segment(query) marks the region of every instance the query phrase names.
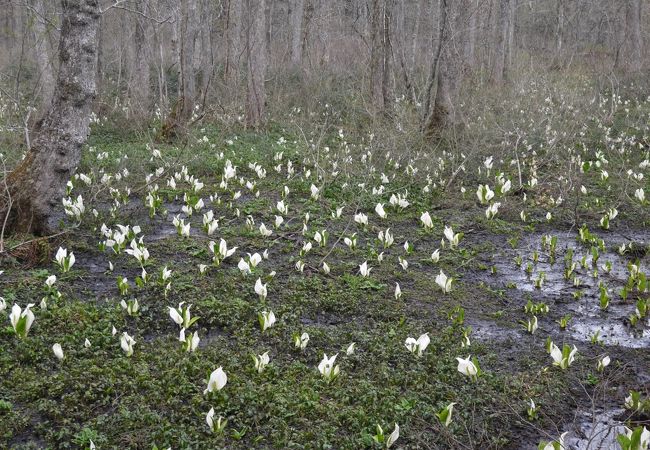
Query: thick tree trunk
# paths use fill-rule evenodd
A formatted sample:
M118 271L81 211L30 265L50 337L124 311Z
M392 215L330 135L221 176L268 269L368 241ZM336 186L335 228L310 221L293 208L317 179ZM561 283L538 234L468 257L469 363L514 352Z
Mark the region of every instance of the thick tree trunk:
M250 127L258 127L264 122L266 95L264 83L265 79L267 63L266 36L266 0L246 0L247 4L248 25L247 30L246 48L247 60L247 95L246 124Z
M439 16L438 43L432 64L427 90L425 108L426 119L424 126L424 133L430 136L436 134L439 130L448 126L451 121L451 114L453 106L451 98L451 92L453 84L451 66L451 48L450 44L451 36L450 4L451 0L439 0ZM429 112L429 104L432 106Z
M34 17L34 28L35 48L34 46L35 57L38 69L40 88L40 105L44 110L51 100L54 90L54 77L52 63L48 46L48 33L45 21L46 14L43 0L30 0L32 8L35 12Z
M87 138L92 104L95 96L97 61L97 38L100 14L98 0L62 0L63 14L59 47L59 71L51 105L43 120L37 135L25 159L6 179L9 190L5 194L0 222L8 224L6 231L32 232L36 234L46 234L54 231L64 216L61 201L67 183L76 169L81 157L81 149Z

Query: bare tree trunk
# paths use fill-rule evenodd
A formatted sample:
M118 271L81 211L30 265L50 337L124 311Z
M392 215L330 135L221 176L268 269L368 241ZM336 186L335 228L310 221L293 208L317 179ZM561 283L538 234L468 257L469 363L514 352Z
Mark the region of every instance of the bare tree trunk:
M372 0L370 15L370 96L373 107L378 111L383 111L386 105L388 97L389 65L390 37L389 39L390 16L390 5L387 4L389 0Z
M393 28L392 36L396 37L391 41L396 43L392 46L393 50L392 52L395 70L395 78L397 78L397 66L400 69L403 82L403 91L406 99L414 105L417 101L411 77L411 73L416 72L413 66L407 67L407 50L408 44L412 45L413 42L406 42L409 35L406 30L406 9L405 0L401 0L397 9L397 18L396 22L397 26ZM397 91L397 86L394 87L395 91ZM411 39L414 37L411 35Z
M130 97L132 101L132 106L142 117L149 111L150 101L150 95L149 60L147 52L147 20L143 15L147 13L146 6L146 0L137 0L134 7L137 12L134 16L134 43L133 62L131 65Z
M418 5L417 14L415 18L415 24L412 43L411 64L410 64L413 71L415 71L416 64L418 64L417 57L420 47L422 39L421 38L422 31L424 27L422 26L424 20L426 9L426 0L420 0Z
M97 43L100 12L98 0L62 0L63 14L59 47L59 71L51 105L43 120L30 150L24 160L7 178L8 191L1 209L0 221L7 223L7 230L45 234L52 232L64 216L61 199L65 192L65 187L76 169L81 157L81 149L88 136L91 108L95 96L97 64Z
M181 0L180 5L181 20L179 50L180 50L179 61L180 59L179 72L178 115L179 120L186 121L191 117L194 107L196 92L194 57L195 44L197 36L197 32L198 18L196 12L196 0Z
M556 59L560 59L563 49L565 14L565 9L564 0L556 0L556 14L557 18L556 37Z
M498 0L499 4L498 6L497 35L494 69L493 70L493 81L500 84L506 78L508 55L509 28L510 0Z
M454 105L451 100L452 80L450 38L451 40L450 0L439 0L439 15L438 44L433 60L427 90L425 108L426 119L424 126L425 134L431 136L441 129L449 125L451 118L450 114ZM433 105L429 112L429 105Z
M304 12L304 0L291 0L291 16L290 14L291 42L290 53L291 63L298 66L302 63L302 41L303 33L302 35Z
M177 24L173 29L172 45L176 59L176 66L178 70L178 91L177 100L161 129L161 136L168 140L174 138L189 120L193 114L196 96L195 48L198 31L198 17L196 7L196 0L181 0L177 16Z
M626 28L630 49L629 62L629 66L632 70L637 71L641 70L642 66L642 51L643 45L641 29L642 0L627 0L626 23Z
M247 63L247 94L246 125L252 127L258 127L264 122L266 95L264 84L267 64L266 35L266 0L246 0L248 21L246 45Z
M303 22L303 31L301 37L302 47L301 51L303 58L310 59L310 32L312 28L313 19L315 8L313 0L305 0L305 6Z
M237 78L239 73L240 67L242 17L242 0L227 0L226 21L226 59L224 73L224 77L228 85L232 84Z
M265 34L264 32L265 40L265 45L264 47L267 53L267 65L270 61L270 54L272 47L273 23L273 8L274 4L273 0L267 0L264 5L265 17Z
M515 28L516 18L517 4L517 0L508 0L508 19L507 32L506 63L504 69L504 78L508 77L513 63L513 58L515 49L514 42Z
M218 47L215 42L217 33L215 26L218 13L211 6L210 1L204 4L205 15L207 18L202 37L202 48L201 53L203 57L201 61L201 71L202 75L200 88L201 92L201 111L205 111L208 103L208 95L213 81L216 75L217 61L217 57L216 50Z
M476 64L476 45L479 21L478 19L479 13L479 0L471 0L468 2L469 10L468 12L469 16L467 26L468 28L465 49L465 57L468 67L473 68Z
M389 83L391 75L390 71L391 65L390 66L391 54L393 51L392 46L390 29L392 25L392 12L394 8L394 0L384 0L384 6L382 26L382 54L383 58L382 65L382 88L383 104L385 108L390 102L390 90Z
M207 2L204 0L193 0L199 5L195 7L197 11L195 14L196 20L195 26L196 34L192 64L192 70L195 80L195 99L194 103L195 107L203 107L202 101L205 97L208 86L212 67L211 58L212 46L210 42L210 26L213 21L211 15L211 11L207 7Z
M30 0L32 8L35 12L34 17L34 35L36 43L34 49L39 76L39 80L41 89L40 98L40 103L41 107L46 107L52 99L54 88L54 79L52 63L48 46L48 33L45 21L46 13L43 0Z
M369 41L370 47L370 87L370 97L372 105L379 110L383 109L382 78L383 70L382 70L381 39L381 0L372 0L370 7L369 27L370 35Z

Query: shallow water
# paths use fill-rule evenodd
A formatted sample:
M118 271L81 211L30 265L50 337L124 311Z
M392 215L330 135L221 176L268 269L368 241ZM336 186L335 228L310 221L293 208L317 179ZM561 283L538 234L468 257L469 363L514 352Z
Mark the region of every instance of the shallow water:
M590 247L581 245L576 238L578 233L549 233L558 237L555 262L551 261L550 255L542 248L542 233L533 233L522 237L515 249L505 245L498 249L491 262L497 268L497 274L484 277L485 282L497 288L510 288L519 292L522 299L531 298L534 303L542 301L550 306L552 312L572 316L566 331L576 340L590 342L593 335L598 332L603 345L633 348L650 348L650 324L647 317L632 328L627 318L635 312L635 295L630 294L625 302L619 294L629 275L628 264L631 258L626 255L621 256L615 250L620 244L630 242L626 237L614 234L603 235L607 249L601 253L596 265L592 263ZM570 247L574 253L573 260L579 265L574 271L581 283L576 287L572 280L564 277L565 264L564 257ZM636 246L645 247L650 241L650 233L643 232L630 235ZM607 310L601 310L599 283L605 285L611 302ZM648 274L648 256L639 261L639 270ZM545 278L541 288L536 288L535 282L543 272ZM524 260L519 268L513 260L519 255ZM539 259L537 263L532 263L533 251L538 251ZM603 268L606 261L612 264L611 271L607 273ZM534 269L530 275L525 271L529 261ZM580 263L584 256L586 264L584 268ZM597 277L592 276L596 266L598 271ZM573 295L580 292L578 297Z
M624 432L624 425L614 418L621 415L624 411L621 409L613 409L606 411L599 409L591 411L582 411L577 417L572 428L565 430L570 432L565 438L565 447L569 450L607 450L619 448L616 441L616 435Z

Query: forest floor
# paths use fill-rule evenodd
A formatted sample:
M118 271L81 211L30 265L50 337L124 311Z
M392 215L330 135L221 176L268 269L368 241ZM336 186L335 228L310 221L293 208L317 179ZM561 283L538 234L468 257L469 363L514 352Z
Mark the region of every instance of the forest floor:
M393 449L536 449L541 441L557 441L563 432L566 449L615 449L616 436L627 426L648 425L649 413L624 406L632 390L647 398L650 391L650 329L647 313L639 312L650 298L643 276L650 268L649 206L634 209L610 199L624 187L613 177L604 181L599 170L577 175L587 191L561 201L548 188L557 177L559 162L526 170L522 187L511 161L475 162L446 189L436 178L443 156L374 154L362 141L352 144L334 130L314 151L299 135L279 128L263 133L203 129L190 149L166 144L149 145L142 139L126 138L108 130L95 129L80 172L89 176L90 186L78 177L70 196L83 195L85 211L78 225L69 218L69 231L53 240L21 244L27 237L15 236L6 241L12 255L2 259L1 292L8 315L13 304L34 304L35 321L25 339L18 338L7 319L0 327L0 448L69 448L136 449L278 448L337 449L381 448L373 439L380 424L388 436L397 422L401 434ZM201 342L195 352L186 352L168 309L190 305ZM511 190L493 198L502 204L495 218L488 220L475 192L479 183L497 188L499 171L513 184ZM548 341L577 348L575 359L565 370L555 365L547 349ZM119 225L142 228L117 251L101 245ZM324 355L338 354L339 376L328 384L316 369ZM134 236L151 254L144 266L150 279L143 284L141 263L125 252ZM457 358L472 355L480 364L481 374L475 380L457 371ZM221 366L229 378L223 390L204 395L210 373ZM432 342L419 358L408 350L404 340L427 333ZM75 253L76 264L66 273L53 262L59 246ZM216 265L208 243L222 240L236 252ZM210 432L205 418L210 408L229 421L222 433ZM256 252L264 257L249 275L243 275L237 264ZM277 322L262 333L257 316L263 311L273 311ZM268 351L271 363L259 374L251 357ZM203 215L211 210L219 225L210 236L203 227ZM599 222L609 205L619 206L607 230ZM130 358L120 347L124 331L136 341ZM454 281L446 294L435 280L441 270ZM452 422L445 426L436 414L453 402ZM443 234L446 226L463 235L454 248ZM306 332L311 339L302 351L294 346L294 337ZM180 236L174 218L191 224L189 236ZM648 154L640 151L624 163L636 168ZM400 194L410 203L404 208L390 204L390 196ZM268 295L263 301L255 290L256 279L267 285ZM377 236L389 228L395 242L387 247ZM51 350L54 343L61 343L65 358L59 361ZM152 217L146 192L155 192L156 211ZM189 216L186 209L200 198L205 205ZM136 298L140 309L130 315L120 301L132 305ZM597 370L598 361L607 355L612 361L602 372ZM226 180L228 159L236 168L236 176ZM625 170L614 161L607 167L611 175ZM126 277L129 291L121 292L116 279ZM425 211L432 217L428 229L419 219ZM168 281L158 281L164 267L172 271ZM358 213L367 214L367 226L354 220ZM51 289L44 283L52 273L58 278ZM376 203L384 204L385 219L375 212ZM535 318L539 327L531 334L526 325ZM273 233L266 237L258 230L262 222ZM359 270L364 261L372 269L366 277ZM319 246L317 232L328 239ZM603 307L603 289L610 304ZM542 181L528 184L534 174ZM356 239L354 249L344 242Z

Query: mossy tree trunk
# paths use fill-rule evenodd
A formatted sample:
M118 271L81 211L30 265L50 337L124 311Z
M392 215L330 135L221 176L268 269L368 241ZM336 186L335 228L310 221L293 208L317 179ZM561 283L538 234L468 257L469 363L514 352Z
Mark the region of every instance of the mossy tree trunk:
M82 148L88 136L92 104L96 93L96 81L98 42L98 32L100 13L98 0L61 0L63 14L59 46L59 69L51 105L40 123L31 147L24 159L1 185L6 186L0 211L0 224L6 224L5 233L13 231L44 235L55 231L64 215L61 200L65 193L66 185L75 171L80 161Z

